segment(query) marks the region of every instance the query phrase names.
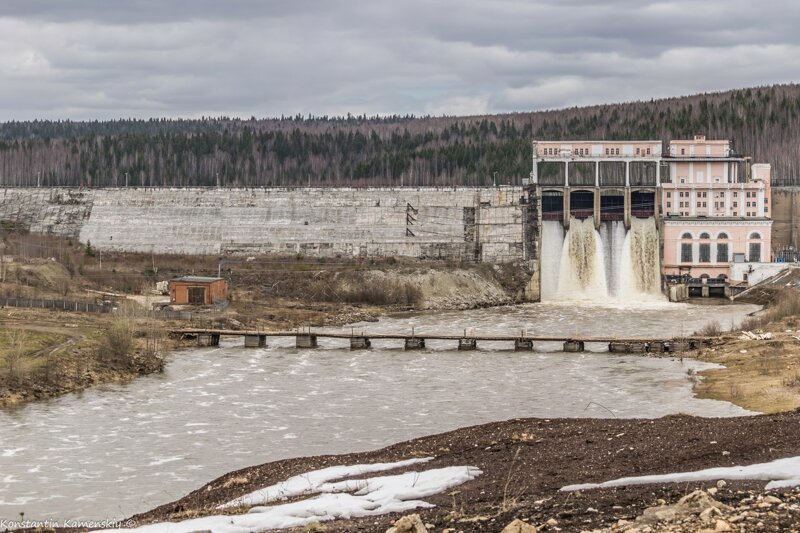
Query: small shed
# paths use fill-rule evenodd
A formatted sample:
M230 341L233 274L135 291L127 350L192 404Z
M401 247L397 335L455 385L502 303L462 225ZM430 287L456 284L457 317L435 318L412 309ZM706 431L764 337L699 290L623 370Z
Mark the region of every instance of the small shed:
M170 280L169 284L170 304L183 305L187 304L198 305L209 305L220 300L226 300L228 296L228 284L223 278L194 276L185 276Z

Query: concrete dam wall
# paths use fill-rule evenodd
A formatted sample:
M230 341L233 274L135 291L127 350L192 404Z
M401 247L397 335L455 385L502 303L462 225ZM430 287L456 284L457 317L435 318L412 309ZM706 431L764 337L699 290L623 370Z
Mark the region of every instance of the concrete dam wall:
M800 187L773 187L772 192L772 217L773 221L772 232L772 246L775 251L791 246L800 250Z
M486 187L482 188L381 188L362 189L342 188L271 189L163 188L79 189L57 188L5 188L0 195L0 219L23 224L33 232L73 237L100 250L155 253L255 255L265 253L319 256L405 256L426 259L475 260L489 262L523 261L526 257L524 220L526 216L525 192L519 187Z

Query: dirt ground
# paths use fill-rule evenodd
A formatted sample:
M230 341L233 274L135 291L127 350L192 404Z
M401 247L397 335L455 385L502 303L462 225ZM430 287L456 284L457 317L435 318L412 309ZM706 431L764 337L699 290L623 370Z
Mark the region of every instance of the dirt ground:
M705 361L721 364L724 368L702 371L694 390L698 397L727 401L757 412L773 413L800 408L800 318L787 317L759 328L758 332L771 334L771 339L757 340L746 339L738 332L722 335L709 347L697 352L693 357Z
M651 420L585 419L521 419L476 426L396 444L374 452L284 460L231 472L177 501L131 518L138 524L200 516L217 512L213 508L234 498L307 471L337 465L396 461L417 457L435 457L425 468L474 465L484 472L479 477L448 492L424 499L437 507L417 510L431 531L498 531L517 517L546 531L587 531L613 527L620 521L634 521L646 508L677 500L698 488L716 488L716 482L644 485L560 493L559 488L571 484L604 481L626 476L667 473L763 462L800 454L800 411L780 414L737 418L708 419L680 415ZM776 508L769 518L759 517L760 527L748 517L735 530L787 531L800 525L800 506ZM729 482L713 496L720 502L735 505L763 493L764 481ZM324 526L329 531L386 531L400 515L394 514L355 520L328 522ZM773 494L780 499L789 498L793 491L779 491Z
M84 389L102 383L131 380L141 375L161 371L164 364L162 356L168 348L164 343L159 354L154 354L147 350L150 331L154 331L152 325L141 320L132 327L137 328L130 356L123 359L110 357L103 351L103 337L115 319L106 315L23 308L0 308L0 407L17 405L25 402L44 399Z

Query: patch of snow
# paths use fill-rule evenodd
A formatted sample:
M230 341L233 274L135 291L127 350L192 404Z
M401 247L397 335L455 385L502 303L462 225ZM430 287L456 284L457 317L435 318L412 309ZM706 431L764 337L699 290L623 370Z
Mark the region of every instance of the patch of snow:
M771 489L791 487L800 485L800 456L781 459L766 463L753 464L745 466L719 467L689 472L621 478L600 483L593 483L569 485L561 488L560 491L573 491L600 488L606 488L632 485L679 482L711 481L720 479L735 480L760 480L769 481L765 489Z
M168 522L148 525L137 528L111 531L150 533L187 533L206 529L216 533L241 533L265 531L272 529L306 526L311 523L329 521L338 518L355 518L434 507L420 498L433 495L476 478L483 472L472 466L457 466L362 479L349 479L330 483L331 480L422 463L432 458L389 463L332 467L307 473L225 503L220 508L238 507L256 502L265 503L297 496L318 494L308 499L270 506L259 506L251 508L249 513L241 515L220 515L192 519L180 522Z
M382 463L335 466L317 470L291 477L287 480L240 497L217 507L219 509L235 507L260 505L280 500L327 491L319 490L322 485L332 480L356 476L410 466L425 463L433 459L433 457L406 460L392 463Z

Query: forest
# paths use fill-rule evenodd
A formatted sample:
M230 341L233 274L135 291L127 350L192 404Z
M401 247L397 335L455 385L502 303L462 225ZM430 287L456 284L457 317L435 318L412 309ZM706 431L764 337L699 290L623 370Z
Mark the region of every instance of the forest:
M595 139L599 140L688 138L701 133L712 139L731 139L736 152L773 165L773 183L781 185L800 184L800 84L751 88L665 99L534 112L463 117L401 116L358 116L334 117L296 116L264 119L217 118L92 121L21 121L0 123L0 183L5 186L81 186L85 187L146 186L372 186L415 185L438 186L516 184L529 175L532 163L530 140Z

